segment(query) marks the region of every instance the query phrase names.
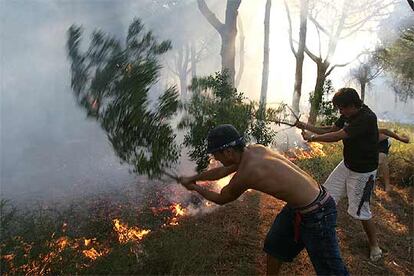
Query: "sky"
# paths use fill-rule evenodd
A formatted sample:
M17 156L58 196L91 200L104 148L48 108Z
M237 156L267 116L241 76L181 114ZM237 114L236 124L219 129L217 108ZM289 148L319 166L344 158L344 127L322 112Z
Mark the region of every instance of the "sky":
M120 164L103 132L96 123L88 119L75 102L70 86L70 65L66 55L66 31L72 24L83 25L86 37L97 28L121 38L125 36L126 29L134 17L141 17L144 23L163 39L174 39L177 35L172 21L160 26L156 23L166 19L162 14L145 6L143 0L25 0L0 0L0 76L1 98L1 196L21 199L50 197L56 198L88 192L125 183L136 183L136 178L128 173L128 166ZM281 1L273 0L271 15L270 52L270 68L268 102L290 102L293 89L294 59L288 44L286 15ZM265 0L243 0L238 13L243 22L246 37L245 70L239 89L252 100L259 99L263 54L263 27ZM200 65L200 74L208 74L220 70L219 37L198 11L194 0L181 0L195 7L189 21L212 38L210 54ZM377 39L376 34L365 34L345 41L338 46L335 62L349 61L363 49L372 47ZM380 110L393 112L409 110L414 104L387 104L395 99L393 94L382 85L371 88L376 91L368 101ZM315 65L307 58L304 65L304 81L303 94L307 95L314 85ZM332 77L335 88L347 84L346 76L350 68L337 69ZM223 1L207 0L208 4L221 20L224 16ZM315 32L310 27L308 39L311 44L315 41ZM177 83L177 79L170 78L169 83ZM302 101L306 104L306 95Z

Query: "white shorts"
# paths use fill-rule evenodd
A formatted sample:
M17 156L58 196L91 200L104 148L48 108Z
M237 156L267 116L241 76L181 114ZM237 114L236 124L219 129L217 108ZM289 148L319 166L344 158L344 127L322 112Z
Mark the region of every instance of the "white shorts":
M323 185L329 193L334 199L336 203L346 194L348 198L348 213L353 217L360 220L368 220L372 218L372 214L370 210L370 201L371 195L374 189L375 182L376 170L366 173L360 173L352 171L345 166L344 161L341 161L333 171Z

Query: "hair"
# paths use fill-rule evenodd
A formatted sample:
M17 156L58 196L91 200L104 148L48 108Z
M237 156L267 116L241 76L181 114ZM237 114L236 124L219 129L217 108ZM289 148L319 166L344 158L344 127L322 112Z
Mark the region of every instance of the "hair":
M332 100L332 103L337 107L347 107L353 105L357 108L359 108L362 106L362 102L356 90L352 88L340 88L335 94Z
M244 152L245 146L244 142L243 144L240 144L233 146L222 149L212 153L212 154L217 153L223 153L225 150L232 149L237 152L241 153Z
M239 152L243 152L245 148L245 143L240 143L242 144L239 144L235 146L231 147L232 148L236 151Z

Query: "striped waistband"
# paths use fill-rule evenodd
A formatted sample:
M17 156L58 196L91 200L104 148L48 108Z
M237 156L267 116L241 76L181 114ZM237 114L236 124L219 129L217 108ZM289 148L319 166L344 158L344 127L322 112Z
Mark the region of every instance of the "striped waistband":
M323 186L320 186L320 190L319 194L313 202L304 207L296 208L294 209L295 211L300 213L303 214L309 213L321 207L330 197L330 196L327 192Z

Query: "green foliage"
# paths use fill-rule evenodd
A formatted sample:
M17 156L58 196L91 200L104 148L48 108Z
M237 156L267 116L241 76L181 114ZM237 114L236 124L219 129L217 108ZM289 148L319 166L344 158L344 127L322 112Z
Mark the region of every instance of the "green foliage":
M329 97L335 90L333 86L332 85L332 81L328 79L326 79L323 88L322 100L320 104L320 107L318 115L318 122L322 125L332 125L337 119L339 115L337 110L334 106L330 98ZM311 93L309 98L310 104L313 100L313 93Z
M80 45L82 33L81 27L71 26L68 31L67 49L71 65L72 80L71 85L78 104L84 109L88 116L96 119L107 133L109 140L118 156L124 161L132 165L135 173L143 173L151 177L158 177L162 172L163 168L172 166L179 158L179 150L174 140L175 136L169 121L178 109L178 96L175 87L171 87L162 93L154 107L150 109L149 94L151 87L158 81L160 68L158 58L172 47L170 41L165 41L158 43L152 33L144 31L144 27L139 19L135 19L129 27L125 45L115 38L100 31L94 31L89 47L83 54L80 50Z
M243 134L247 134L254 119L254 107L252 103L245 103L243 94L238 92L228 81L228 76L227 72L215 73L215 75L202 78L194 78L191 87L193 92L190 100L186 107L187 114L180 123L179 127L189 129L184 138L184 145L190 147L189 157L197 163L197 170L201 170L207 167L209 161L207 153L207 143L206 139L209 131L220 124L232 124Z
M256 142L263 145L270 145L274 140L276 133L275 131L271 129L271 121L267 119L263 120L254 120L252 123L250 131L251 136L255 138ZM256 115L257 117L257 112Z
M186 114L178 127L188 129L184 139L184 145L190 148L189 157L197 163L197 170L200 171L207 167L209 160L207 152L207 143L206 139L209 131L220 124L233 124L244 136L247 142L253 137L260 144L268 145L273 141L275 132L270 129L269 112L270 108L266 110L266 115L264 119L259 115L263 113L257 104L252 102L248 102L242 93L237 91L228 81L228 75L226 71L218 72L214 75L201 78L194 78L190 89L193 91L190 101L186 105Z
M343 157L342 152L342 147L341 143L323 143L323 151L325 152L326 156L307 159L295 160L294 162L302 169L306 171L313 176L318 183L323 184L329 175L334 169Z
M401 100L405 101L409 98L414 98L414 22L410 22L412 23L400 32L398 39L391 44L383 46L376 50L376 60L387 72L391 74L392 80L392 86L394 90L400 98Z

